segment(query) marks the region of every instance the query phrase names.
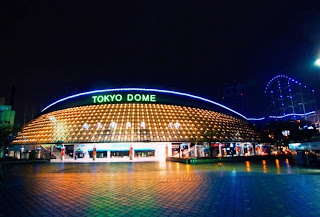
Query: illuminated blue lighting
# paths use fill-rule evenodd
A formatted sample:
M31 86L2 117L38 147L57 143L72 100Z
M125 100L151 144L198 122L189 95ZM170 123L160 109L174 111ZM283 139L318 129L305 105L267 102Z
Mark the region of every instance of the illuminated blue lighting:
M40 111L42 112L55 105L61 102L74 98L86 95L108 92L123 91L136 91L151 92L155 92L172 94L189 97L213 104L217 106L221 107L233 113L238 115L247 120L248 120L248 118L240 113L228 107L221 104L205 98L185 93L174 91L157 89L137 88L116 88L112 89L107 89L90 91L77 94L63 98L52 103Z
M276 75L278 76L274 76L271 80L270 79L266 86L266 92L269 92L267 91L269 87L270 88L272 83L277 79L285 78L288 79L288 87L290 87L290 85L289 81L290 81L297 84L299 83L299 85L302 85L302 83L294 79L284 75ZM280 90L280 81L278 81L278 84ZM304 85L304 88L306 88L308 87ZM289 91L291 91L290 89Z
M259 120L264 120L266 118L264 117L260 118L247 118L247 120L252 120L250 121Z
M138 91L151 92L155 92L173 94L181 96L184 96L196 99L213 104L220 107L232 112L232 113L236 114L249 121L252 120L264 120L265 118L266 117L258 118L248 118L240 113L228 107L221 104L208 99L190 94L174 91L157 89L137 88L116 88L112 89L107 89L90 91L77 94L63 98L52 103L44 108L41 112L42 112L55 105L64 101L78 97L92 94L108 92L123 91ZM317 113L314 111L311 112L303 114L289 114L282 116L269 116L269 118L281 118L290 116L294 115L303 116L308 116L306 115Z
M315 114L317 112L315 111L311 111L313 112L309 112L304 114L296 114L294 113L288 114L281 116L269 116L269 118L271 118L276 119L274 118L278 119L283 118L290 116L306 116L311 114Z

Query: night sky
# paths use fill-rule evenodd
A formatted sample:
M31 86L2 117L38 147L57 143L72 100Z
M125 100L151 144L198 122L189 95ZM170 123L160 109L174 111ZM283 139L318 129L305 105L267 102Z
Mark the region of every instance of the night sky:
M144 87L170 89L198 95L221 102L221 89L225 83L229 83L235 80L244 83L248 86L247 94L249 109L247 116L256 117L264 115L264 89L267 82L276 74L285 74L297 79L319 92L320 70L312 64L320 53L320 1L253 1L245 3L241 1L117 1L9 1L1 3L1 76L0 95L6 95L11 84L16 87L15 108L18 122L23 122L24 110L27 105L27 119L39 112L40 108L60 98L83 91L114 87Z

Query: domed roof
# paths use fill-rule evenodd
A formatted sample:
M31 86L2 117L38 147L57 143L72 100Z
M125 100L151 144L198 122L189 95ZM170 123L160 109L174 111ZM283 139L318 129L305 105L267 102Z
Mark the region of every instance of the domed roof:
M26 125L13 142L13 144L42 144L65 143L87 143L110 142L154 142L169 141L173 142L190 141L204 137L206 131L213 133L216 141L253 141L257 136L255 132L247 122L235 117L214 111L186 106L152 103L117 103L115 104L100 104L79 106L57 110L43 114L36 118Z

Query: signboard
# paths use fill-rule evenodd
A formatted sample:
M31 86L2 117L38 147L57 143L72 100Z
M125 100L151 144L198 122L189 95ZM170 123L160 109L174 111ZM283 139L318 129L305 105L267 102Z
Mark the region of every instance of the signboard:
M98 95L92 96L93 103L100 103L119 102L156 102L156 95L150 94L109 94L107 95Z

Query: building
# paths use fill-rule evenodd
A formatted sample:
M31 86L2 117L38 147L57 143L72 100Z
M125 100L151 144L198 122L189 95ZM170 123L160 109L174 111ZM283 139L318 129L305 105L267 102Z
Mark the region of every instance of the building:
M245 116L223 105L207 99L189 94L166 90L135 88L117 88L85 92L63 98L45 107L39 115L24 127L13 142L15 152L25 158L35 155L39 157L46 157L50 154L60 160L60 157L66 161L95 159L99 161L106 161L114 159L139 160L160 160L170 156L192 157L207 156L206 150L199 145L202 140L206 141L210 131L210 142L212 147L217 147L217 153L227 155L233 150L235 154L241 155L252 153L254 145L260 138L247 120Z
M320 133L320 109L318 109L315 113L309 114L310 115L306 116L306 120L313 124L316 128L319 133Z
M12 111L12 106L10 105L4 105L4 103L5 101L4 98L0 99L0 126L12 126L14 125L15 115L15 111Z

